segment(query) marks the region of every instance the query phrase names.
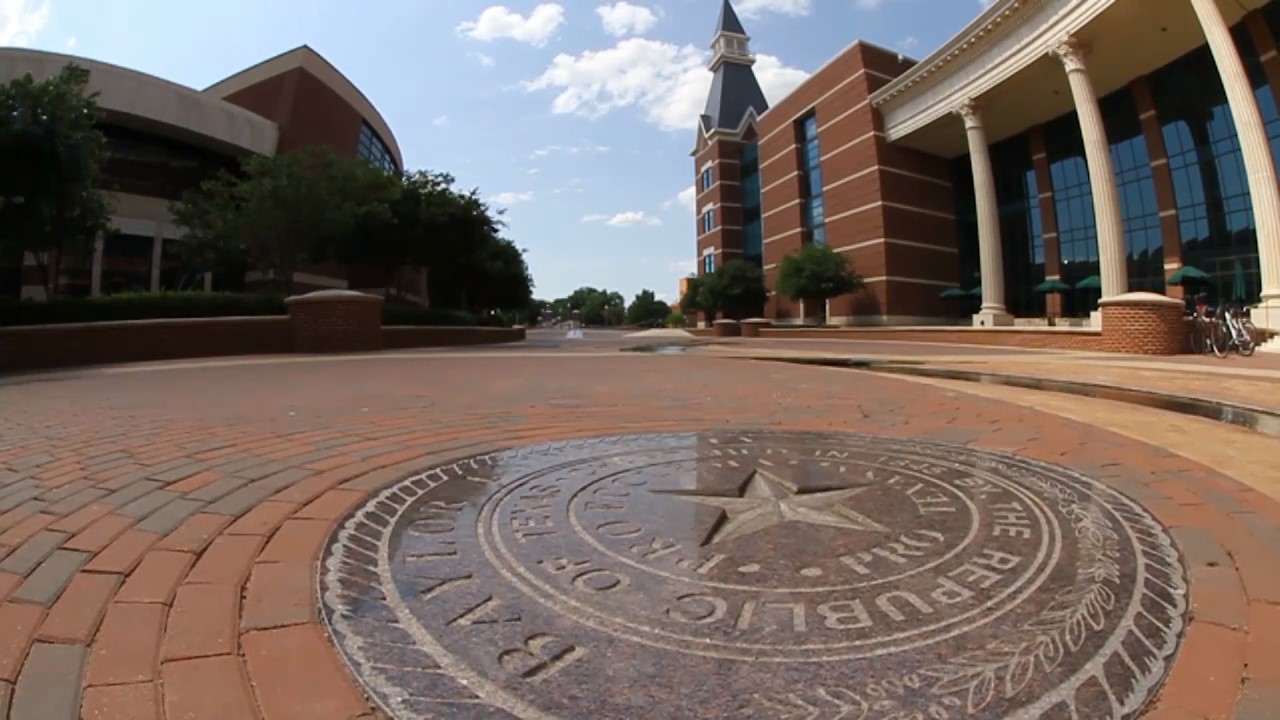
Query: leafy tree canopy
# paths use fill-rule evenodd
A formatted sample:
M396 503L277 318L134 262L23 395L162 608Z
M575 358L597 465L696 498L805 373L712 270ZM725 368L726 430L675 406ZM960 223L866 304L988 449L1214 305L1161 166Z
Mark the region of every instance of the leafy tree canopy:
M343 246L360 225L388 216L398 188L395 177L362 160L339 157L327 149L311 148L270 157L254 156L244 161L240 175L224 172L204 182L171 208L176 221L188 230L180 246L187 257L195 263L210 267L229 258L243 257L251 268L273 274L280 288L288 294L292 289L294 271L305 262L322 262L336 257L336 249Z
M625 320L626 303L622 295L618 292L584 286L565 297L556 299L550 303L550 313L556 319L563 322L570 319L570 313L574 310L581 311L583 323L587 325L621 325Z
M635 298L626 311L626 323L635 326L657 326L665 323L670 315L671 309L667 303L657 299L653 291L646 289L637 294Z
M738 319L761 314L768 295L762 269L751 262L739 259L730 261L717 271L703 276L698 298L702 309L723 312L727 317Z
M110 209L98 186L105 138L95 125L98 115L96 95L87 93L88 70L69 64L56 76L38 82L29 74L0 86L0 253L13 258L31 251L44 272L46 289L53 295L63 256L83 256L91 251L95 238L109 228Z
M799 253L786 256L779 267L778 293L796 300L825 300L850 293L862 287L862 278L852 271L845 256L825 246L806 244Z

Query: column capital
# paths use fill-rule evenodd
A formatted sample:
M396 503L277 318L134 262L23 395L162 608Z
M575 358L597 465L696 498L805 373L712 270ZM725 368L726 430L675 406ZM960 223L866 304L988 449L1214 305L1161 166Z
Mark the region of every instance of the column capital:
M956 115L960 116L963 120L966 129L983 128L983 122L980 105L976 99L972 98L967 98L959 103L952 111Z
M1069 36L1060 40L1051 51L1063 64L1067 72L1084 72L1087 68L1085 59L1089 51L1089 46L1075 37Z

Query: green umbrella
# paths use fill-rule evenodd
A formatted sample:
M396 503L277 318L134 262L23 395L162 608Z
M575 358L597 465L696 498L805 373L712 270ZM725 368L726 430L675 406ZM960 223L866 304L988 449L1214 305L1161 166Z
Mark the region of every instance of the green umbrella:
M1246 296L1246 289L1245 274L1243 266L1240 260L1236 259L1234 265L1234 277L1232 295L1234 301L1243 303Z
M939 297L943 299L950 299L967 297L969 295L965 291L959 288L949 288L941 293Z
M1075 289L1101 289L1101 283L1100 276L1096 275L1089 276L1075 284Z
M982 297L982 290L981 286L977 286L968 291L968 295L976 297Z
M1070 291L1071 287L1058 280L1046 280L1033 288L1034 292L1047 293L1060 293Z
M1197 282L1207 282L1211 277L1203 271L1193 266L1184 265L1168 278L1167 284L1172 285L1180 285L1184 284L1188 281Z

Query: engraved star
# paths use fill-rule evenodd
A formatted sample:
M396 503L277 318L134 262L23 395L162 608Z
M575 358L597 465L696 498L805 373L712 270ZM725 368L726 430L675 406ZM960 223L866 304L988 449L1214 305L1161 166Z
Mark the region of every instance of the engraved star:
M675 490L655 491L699 504L719 508L724 513L701 545L705 546L720 543L786 522L796 522L861 531L888 532L887 528L840 503L868 489L863 487L803 492L763 469L755 469L734 496L705 495L694 491Z

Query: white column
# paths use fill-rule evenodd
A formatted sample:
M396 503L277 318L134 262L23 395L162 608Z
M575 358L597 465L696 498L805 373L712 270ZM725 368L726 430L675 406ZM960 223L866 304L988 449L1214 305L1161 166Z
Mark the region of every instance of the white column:
M1215 0L1191 0L1218 69L1239 138L1253 207L1262 284L1262 304L1267 311L1254 319L1256 323L1273 329L1280 328L1280 190L1269 142L1253 90L1230 31Z
M150 271L150 281L149 286L151 291L156 293L160 288L160 275L163 252L163 244L164 240L160 230L158 229L153 241L152 253Z
M1087 70L1084 58L1087 49L1074 38L1067 38L1052 51L1065 67L1079 120L1089 173L1094 207L1103 299L1126 293L1128 289L1122 215L1108 141L1096 94Z
M95 239L91 264L90 287L90 296L96 297L101 295L101 286L105 238L100 233Z
M211 272L203 272L203 291L207 293L212 291L213 283L213 277Z
M974 326L1012 325L1012 318L1007 312L1005 302L1005 282L1003 270L1002 243L996 187L987 137L980 110L976 102L969 98L953 111L963 118L969 146L975 194L979 240L979 251L982 297L980 312L974 319Z

